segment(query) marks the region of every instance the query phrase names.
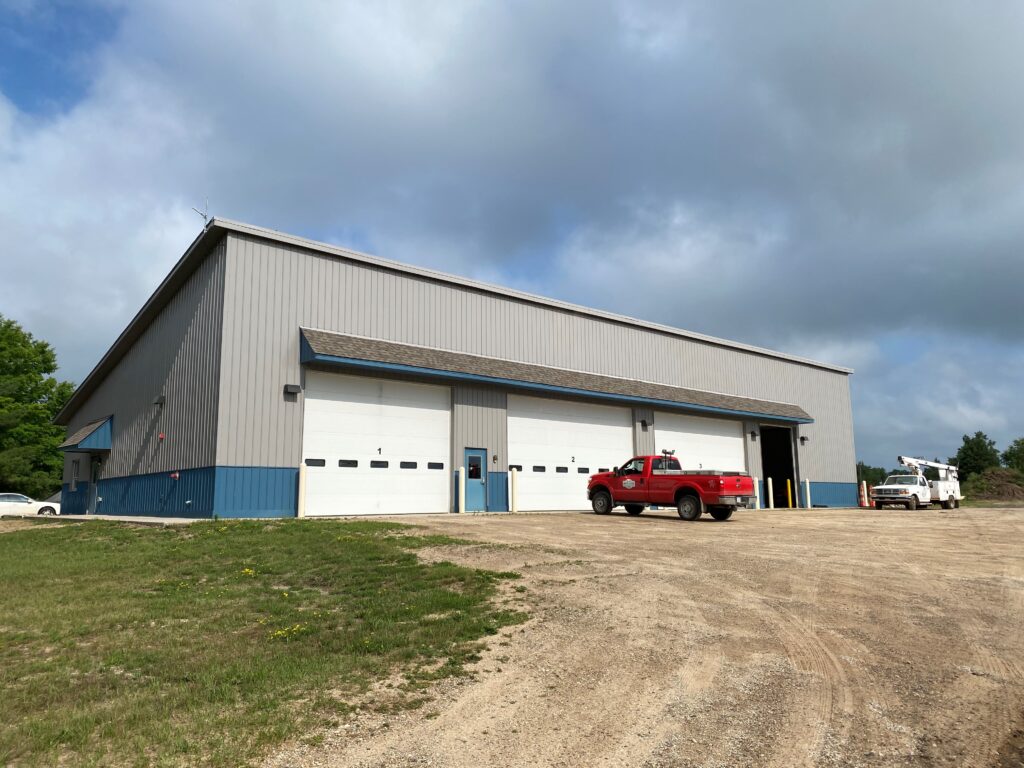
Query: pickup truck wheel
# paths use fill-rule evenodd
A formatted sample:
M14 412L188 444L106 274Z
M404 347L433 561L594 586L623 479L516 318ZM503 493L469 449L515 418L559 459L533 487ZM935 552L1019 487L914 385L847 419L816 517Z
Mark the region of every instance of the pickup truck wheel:
M730 507L724 508L714 508L710 510L711 517L717 521L725 521L730 519L734 511L734 509Z
M918 499L916 495L912 495L907 503L907 510L916 510L918 507Z
M679 497L677 504L677 511L680 518L687 521L696 521L701 515L701 502L699 498L691 495L684 495Z
M880 501L875 501L874 506L876 510L880 510L883 509L883 503Z
M595 514L609 514L612 508L612 501L610 495L604 491L600 491L595 493L592 499L592 508Z
M644 507L641 505L625 505L625 509L628 514L632 516L636 516L641 514L644 510Z

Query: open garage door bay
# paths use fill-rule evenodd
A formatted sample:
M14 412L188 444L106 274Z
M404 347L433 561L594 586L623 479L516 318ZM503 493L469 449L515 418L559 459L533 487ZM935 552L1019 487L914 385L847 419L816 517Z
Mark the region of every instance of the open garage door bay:
M303 445L303 459L306 466L306 515L394 514L424 512L446 512L450 510L450 419L451 397L449 388L400 381L308 371L306 376Z
M655 449L658 454L663 450L674 450L684 470L697 470L746 471L746 464L742 422L733 420L717 419L665 412L657 412L654 419Z
M518 507L522 510L580 510L589 508L586 491L589 474L605 471L628 460L633 452L631 409L627 408L514 395L508 395L508 425L509 465L519 468Z

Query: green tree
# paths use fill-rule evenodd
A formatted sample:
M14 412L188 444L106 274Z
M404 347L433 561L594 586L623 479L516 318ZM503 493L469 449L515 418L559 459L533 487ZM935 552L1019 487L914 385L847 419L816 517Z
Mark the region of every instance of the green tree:
M64 429L51 422L72 394L73 384L59 381L51 375L57 370L56 354L47 342L35 339L16 322L0 315L0 491L20 492L38 498L46 498L60 487L63 460L58 447L64 436Z
M1024 437L1015 439L1006 450L1002 454L1002 460L1005 465L1010 468L1018 471L1024 473Z
M956 465L959 470L959 477L962 481L991 467L998 467L1000 463L1000 457L994 441L989 439L983 432L977 431L974 436L963 435L963 442L956 455L948 460L948 463Z
M884 468L871 466L862 461L858 461L857 466L857 475L859 480L866 481L869 486L880 485L888 475Z

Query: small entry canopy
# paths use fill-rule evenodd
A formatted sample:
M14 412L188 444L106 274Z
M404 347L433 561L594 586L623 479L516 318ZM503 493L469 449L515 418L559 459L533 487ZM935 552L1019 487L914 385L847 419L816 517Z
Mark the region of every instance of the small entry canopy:
M86 424L69 436L59 447L61 451L87 452L106 451L111 450L112 430L111 423L112 417L106 417Z

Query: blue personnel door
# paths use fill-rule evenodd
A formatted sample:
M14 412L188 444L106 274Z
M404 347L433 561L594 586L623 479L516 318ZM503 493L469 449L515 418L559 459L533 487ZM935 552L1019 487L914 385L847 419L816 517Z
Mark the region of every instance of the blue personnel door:
M487 451L483 449L466 448L464 453L466 473L465 491L466 495L465 511L487 511L486 503Z

